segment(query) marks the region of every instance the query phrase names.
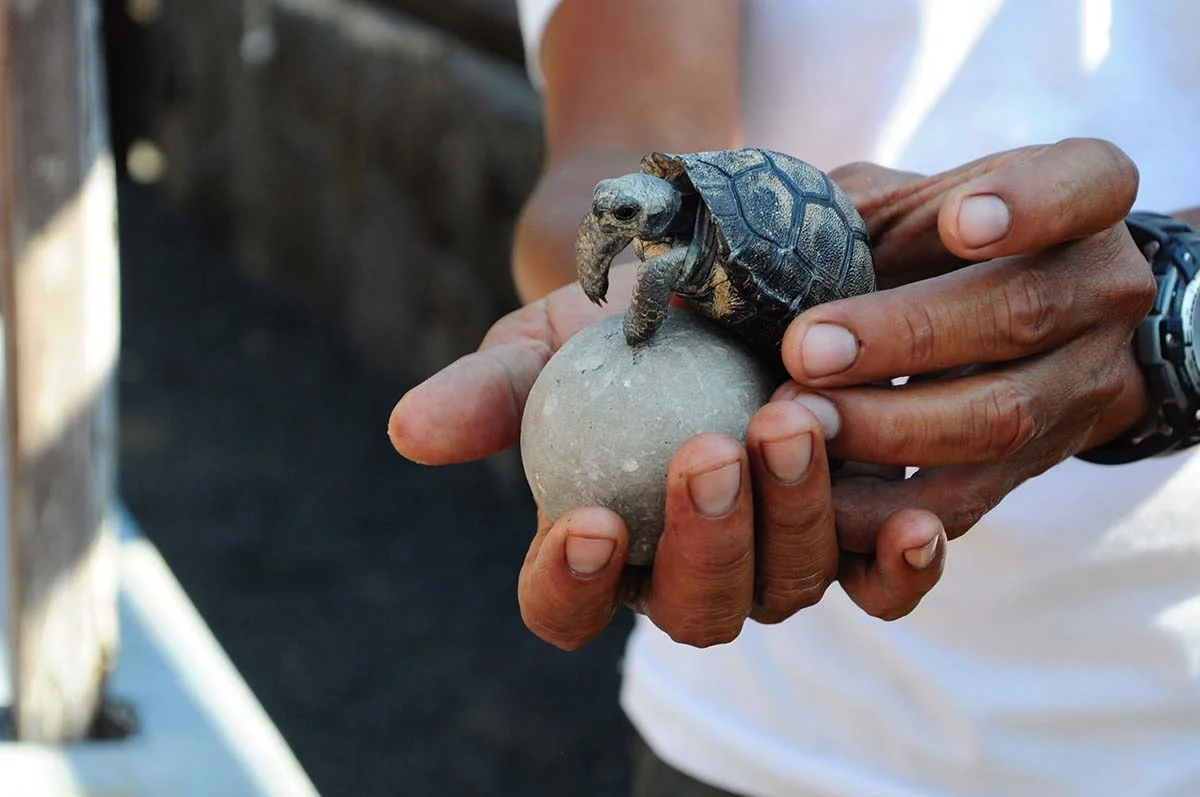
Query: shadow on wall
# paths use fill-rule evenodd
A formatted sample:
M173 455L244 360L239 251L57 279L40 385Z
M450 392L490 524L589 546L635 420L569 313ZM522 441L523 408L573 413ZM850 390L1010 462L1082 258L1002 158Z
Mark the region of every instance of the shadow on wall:
M541 166L541 107L521 64L514 5L498 0L386 0L380 2L240 0L166 4L155 0L106 0L116 143L220 244L234 253L244 274L332 322L354 353L374 370L408 384L475 348L491 322L517 305L508 267L512 226Z
M130 153L127 173L157 185L122 184L120 221L124 253L121 406L123 496L322 793L333 795L615 795L627 793L624 724L617 702L618 660L630 622L626 614L584 652L566 655L535 638L522 624L516 600L516 578L533 529L533 509L523 478L514 492L482 462L444 469L419 468L392 452L384 427L398 388L474 348L491 321L515 304L507 264L512 224L541 164L540 108L520 65L382 5L315 0L216 0L206 3L110 2L109 39L119 148ZM423 4L431 15L462 3ZM313 310L343 333L334 340ZM347 351L375 369L364 375ZM271 291L250 290L246 275Z

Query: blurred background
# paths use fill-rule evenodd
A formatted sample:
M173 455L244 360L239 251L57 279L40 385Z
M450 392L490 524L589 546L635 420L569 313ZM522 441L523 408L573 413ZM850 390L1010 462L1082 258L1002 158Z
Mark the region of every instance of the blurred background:
M625 726L617 704L619 662L628 616L582 653L562 654L523 628L516 599L516 578L535 520L516 451L466 466L431 470L401 460L385 436L389 410L405 389L474 347L492 322L517 304L508 273L511 226L539 171L542 144L539 101L526 76L514 5L506 0L103 0L111 137L118 166L122 307L120 493L324 795L617 795L626 791Z

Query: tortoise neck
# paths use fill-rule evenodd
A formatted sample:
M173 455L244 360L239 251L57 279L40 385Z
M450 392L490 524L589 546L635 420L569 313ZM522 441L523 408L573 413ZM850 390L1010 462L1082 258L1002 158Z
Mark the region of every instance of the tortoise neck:
M680 287L686 291L699 291L705 287L719 248L718 228L705 204L701 203L695 216L693 233L688 249L683 268L683 279Z

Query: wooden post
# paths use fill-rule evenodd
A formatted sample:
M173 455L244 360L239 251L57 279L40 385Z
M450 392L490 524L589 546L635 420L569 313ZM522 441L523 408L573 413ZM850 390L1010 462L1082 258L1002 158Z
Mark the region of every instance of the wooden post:
M9 608L8 637L13 654L12 730L19 740L53 743L84 739L98 716L117 646L115 540L110 515L115 486L114 447L114 377L119 331L114 182L106 125L98 0L0 0L0 291L4 333L5 467Z

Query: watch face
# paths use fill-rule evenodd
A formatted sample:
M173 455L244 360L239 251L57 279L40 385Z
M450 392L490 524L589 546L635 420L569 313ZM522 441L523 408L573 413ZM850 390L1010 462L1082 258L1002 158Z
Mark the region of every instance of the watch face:
M1185 371L1194 391L1200 391L1200 352L1196 349L1200 341L1200 274L1196 278L1192 279L1185 290L1180 309L1180 316L1183 323L1184 351L1184 363Z

